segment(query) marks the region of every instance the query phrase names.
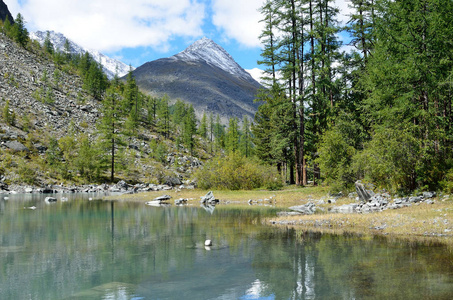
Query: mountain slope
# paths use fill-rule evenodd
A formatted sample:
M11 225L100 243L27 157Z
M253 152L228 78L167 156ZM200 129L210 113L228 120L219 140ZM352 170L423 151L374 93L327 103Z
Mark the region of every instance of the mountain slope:
M2 33L0 31L0 104L3 108L6 101L10 101L10 108L17 116L18 127L28 127L30 131L39 131L57 137L64 136L70 128L71 121L77 129L89 133L93 131L95 122L99 116L98 102L91 98L82 88L83 83L79 77L62 72L59 72L58 88L54 83L54 75L57 69L54 64L23 48L19 47ZM35 95L39 94L44 85L43 79L45 73L52 85L53 103L46 103L37 100Z
M103 69L109 79L113 78L117 71L120 77L126 75L131 67L118 60L109 57L95 50L89 49L84 48L75 43L68 39L68 40L72 54L76 54L80 55L87 52L99 63L103 66ZM49 37L56 50L60 51L64 51L64 45L67 38L63 34L54 32L55 31L49 31ZM42 45L43 45L47 35L47 32L42 31L38 31L30 34L30 38L37 41Z
M139 86L143 91L155 96L160 96L167 94L172 100L180 99L193 105L199 117L204 112L218 114L225 125L229 118L236 117L242 120L244 114L252 119L259 105L254 103L255 95L261 86L243 69L233 59L225 50L210 39L203 38L190 46L185 50L169 58L165 58L149 62L137 68L133 73Z

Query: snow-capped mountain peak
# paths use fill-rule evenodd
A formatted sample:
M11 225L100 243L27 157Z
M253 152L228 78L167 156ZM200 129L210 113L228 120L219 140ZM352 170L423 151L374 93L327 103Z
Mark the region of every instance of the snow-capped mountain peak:
M69 39L66 38L63 34L53 31L49 31L49 37L55 49L59 51L64 51L64 46L67 39L68 41L70 50L72 54L77 54L81 55L87 52L93 57L93 59L102 65L105 72L109 79L113 78L116 72L118 72L118 76L121 77L127 74L131 67L118 60L109 57L103 54L96 50L84 48L75 43ZM47 36L47 31L38 31L30 33L30 38L37 41L43 46L45 40Z
M188 47L183 51L172 57L178 59L192 61L203 60L208 64L219 68L231 74L242 78L248 80L252 79L251 78L250 74L245 71L233 58L228 52L209 38L205 37L199 40L198 40Z

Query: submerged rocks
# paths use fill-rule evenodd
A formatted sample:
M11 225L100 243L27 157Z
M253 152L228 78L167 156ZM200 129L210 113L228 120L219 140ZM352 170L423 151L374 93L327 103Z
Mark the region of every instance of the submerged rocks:
M46 202L44 203L52 203L57 202L57 198L51 197L46 197L44 201Z

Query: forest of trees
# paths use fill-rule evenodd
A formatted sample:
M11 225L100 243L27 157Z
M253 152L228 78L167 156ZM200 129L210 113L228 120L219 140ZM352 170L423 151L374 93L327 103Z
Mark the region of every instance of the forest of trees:
M91 180L108 170L113 181L117 158L127 146L126 140L139 135L138 128L146 128L183 147L194 156L200 149L200 142L210 157L226 155L225 161L243 161L238 156L252 160L258 158L261 162L275 167L282 176L282 181L303 186L325 182L335 190L349 189L360 178L392 191L404 193L416 190L453 190L452 122L453 118L451 98L453 66L453 2L446 0L350 0L352 12L346 25L338 23L339 11L333 0L266 0L260 10L264 29L260 37L263 47L260 63L265 69L265 88L257 96L257 100L262 101L254 120L232 118L227 126L222 125L218 116L204 114L200 121L196 120L194 108L178 100L151 97L140 92L131 71L123 81L118 78L108 81L101 67L89 54L71 55L69 48L57 52L48 38L42 47L30 42L23 18L19 13L13 26L6 21L1 30L22 46L36 50L53 60L62 72L78 73L83 81L86 92L102 103L102 115L97 126L97 140L79 137L77 155L91 157L71 160L78 166L71 166ZM50 142L49 166L65 159L65 149L73 149L69 140ZM52 89L44 87L55 85L57 74L44 74L40 81L46 83L34 98L52 104ZM162 160L163 149L156 149L155 160Z
M290 182L305 186L310 181L317 185L323 178L336 189L345 189L360 178L396 192L430 189L451 189L448 179L453 179L452 124L453 118L451 100L453 65L453 2L448 0L350 0L353 11L346 26L340 26L338 19L339 11L332 0L267 0L261 8L262 20L266 28L260 36L263 46L261 63L266 69L266 88L258 97L265 102L256 115L253 127L257 157L283 170L287 170ZM342 51L343 44L339 37L347 34L352 37L348 45L353 47L354 51Z

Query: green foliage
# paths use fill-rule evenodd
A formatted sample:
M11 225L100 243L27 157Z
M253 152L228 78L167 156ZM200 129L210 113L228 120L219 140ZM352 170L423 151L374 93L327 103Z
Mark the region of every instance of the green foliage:
M158 101L157 108L157 118L158 116L157 124L157 128L160 133L166 138L168 138L170 134L170 118L169 101L168 96L165 95L163 98Z
M25 27L25 21L23 17L20 13L18 13L15 22L12 26L5 26L5 30L6 30L8 36L9 36L13 39L20 45L24 48L26 46L29 40L28 31Z
M246 157L254 156L253 155L254 151L254 146L253 141L252 143L253 138L248 117L244 115L243 121L239 146L240 152Z
M183 139L185 146L189 148L191 154L193 154L193 152L195 145L195 139L194 137L196 133L196 118L194 109L192 105L188 105L186 108L184 117L183 138Z
M3 108L2 115L3 119L8 125L12 125L14 126L16 122L16 116L14 111L11 111L10 106L10 101L8 100L7 99ZM5 101L4 99L1 100Z
M50 55L53 55L55 50L53 45L50 39L50 33L51 32L47 31L45 40L43 45L45 52L46 52Z
M348 114L344 114L339 116L335 125L324 133L319 144L318 157L316 160L322 172L322 177L325 177L327 183L331 185L333 190L343 190L351 187L358 177L353 167L353 160L358 150L362 149L364 141L366 137L363 133L363 128L357 123L352 120Z
M155 139L154 139L150 142L150 146L152 153L152 157L157 161L161 163L166 163L166 154L168 150L166 146L163 142L159 142Z
M231 190L250 189L269 186L270 187L277 187L275 183L281 181L279 178L271 168L264 166L254 159L248 159L238 153L230 152L227 156L223 157L218 156L209 161L200 169L195 174L195 176L198 180L198 186L203 189L227 189Z
M199 135L203 138L205 139L207 138L208 130L208 125L206 113L204 112L201 120L200 123Z
M110 152L111 172L110 180L114 182L115 166L115 159L116 149L124 146L122 138L124 133L123 131L124 115L122 100L118 86L111 86L106 92L106 94L102 102L102 111L103 115L98 124L98 128L100 132L103 148L106 151Z
M414 126L410 124L398 124L398 128L380 126L376 128L371 140L364 144L364 150L358 153L354 158L354 166L357 172L361 174L368 180L378 186L386 188L389 190L400 192L408 192L414 190L417 186L417 176L416 171L419 160L421 148L421 143L415 136Z

